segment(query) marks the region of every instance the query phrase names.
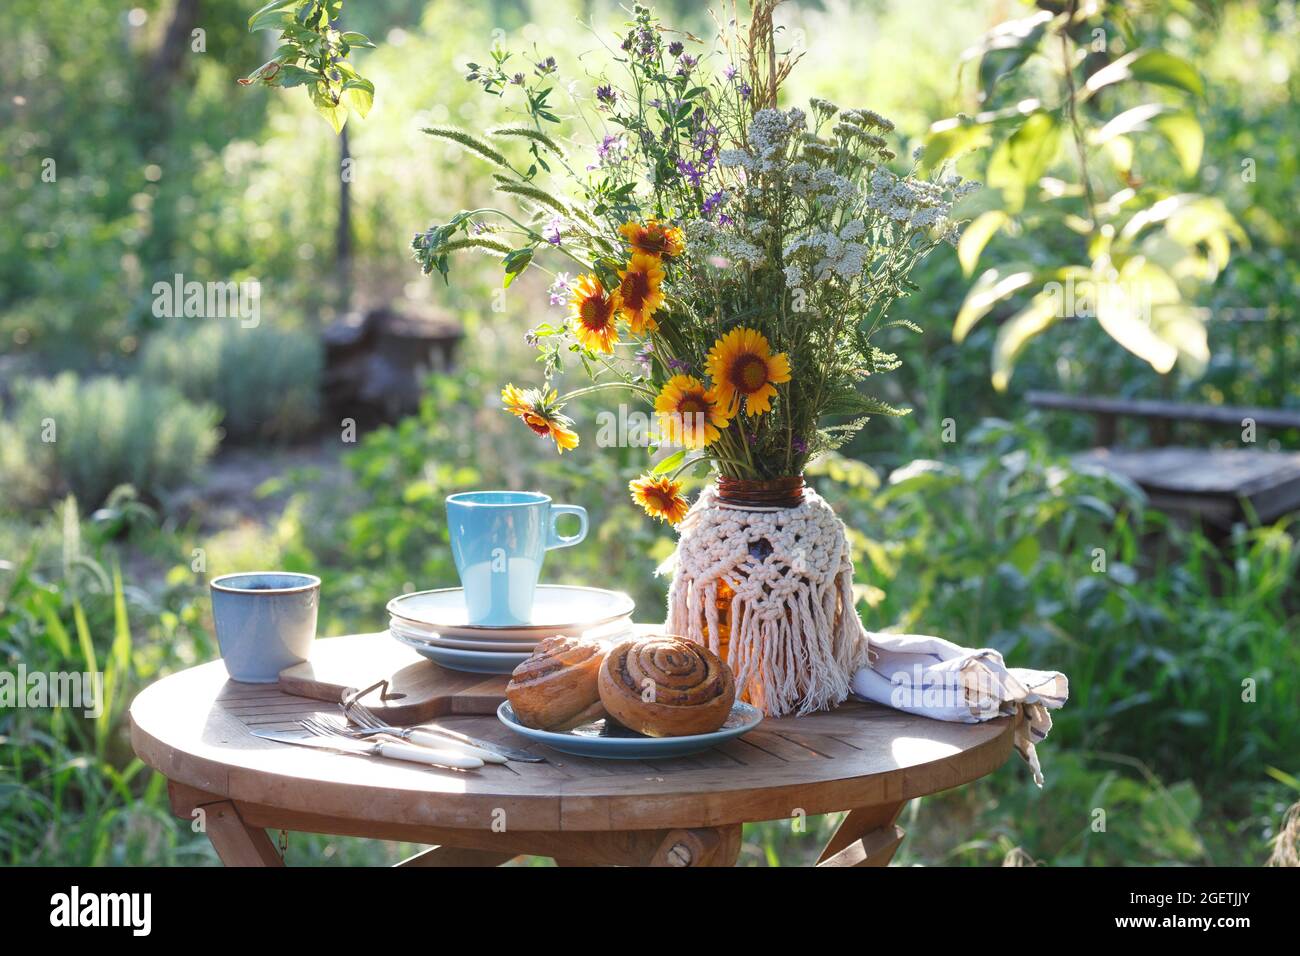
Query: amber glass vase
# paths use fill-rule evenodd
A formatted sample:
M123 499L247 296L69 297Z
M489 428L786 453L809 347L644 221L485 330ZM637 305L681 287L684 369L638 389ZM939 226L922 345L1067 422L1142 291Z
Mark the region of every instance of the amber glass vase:
M721 505L744 508L789 508L798 506L803 501L804 479L802 475L764 480L738 479L720 476L717 481L718 500ZM734 590L723 580L718 582L716 605L718 619L719 656L730 664L728 656L731 630L730 611ZM770 553L771 545L761 538L750 545L751 555L760 560ZM708 623L704 621L701 628L704 633L708 632Z

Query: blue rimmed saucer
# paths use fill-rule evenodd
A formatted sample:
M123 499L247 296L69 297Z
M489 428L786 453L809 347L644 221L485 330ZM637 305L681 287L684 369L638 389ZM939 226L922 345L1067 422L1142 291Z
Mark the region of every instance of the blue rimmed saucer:
M761 711L749 704L737 700L722 728L712 733L660 738L644 736L622 727L611 720L598 720L569 731L553 732L526 727L519 722L507 700L497 708L497 717L503 724L521 735L561 752L581 756L609 759L652 760L686 755L699 752L753 730L762 720Z

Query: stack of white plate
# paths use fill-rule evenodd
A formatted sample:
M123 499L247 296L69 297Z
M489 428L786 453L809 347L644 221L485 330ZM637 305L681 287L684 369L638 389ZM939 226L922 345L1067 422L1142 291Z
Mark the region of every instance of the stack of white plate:
M554 635L587 636L613 640L631 631L634 602L624 593L595 588L559 585L538 585L531 617L526 624L502 627L469 624L461 587L417 592L396 597L388 603L391 636L443 667L478 673L508 673L530 656L537 643Z

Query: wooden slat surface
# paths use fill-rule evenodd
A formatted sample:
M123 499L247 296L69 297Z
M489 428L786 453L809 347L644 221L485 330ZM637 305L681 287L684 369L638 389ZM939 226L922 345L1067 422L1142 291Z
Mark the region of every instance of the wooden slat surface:
M755 732L699 755L660 761L606 761L560 754L516 736L491 716L447 715L439 723L478 736L546 754L548 763L492 765L467 773L311 751L253 738L248 728L291 729L302 716L339 711L335 705L289 695L274 688L232 683L219 660L170 676L144 690L131 705L132 743L143 760L176 782L240 802L370 822L476 829L489 828L503 814L507 828L532 831L707 827L900 801L956 786L994 771L1011 753L1011 718L975 725L944 723L861 703L847 703L829 714L765 721ZM360 635L317 641L313 660L372 655L382 635Z
M1226 523L1241 518L1241 501L1248 501L1262 522L1267 523L1300 507L1300 453L1237 448L1211 449L1167 447L1152 449L1128 450L1099 448L1075 457L1076 463L1112 470L1139 484L1150 496L1152 505L1159 508L1197 513L1217 523Z

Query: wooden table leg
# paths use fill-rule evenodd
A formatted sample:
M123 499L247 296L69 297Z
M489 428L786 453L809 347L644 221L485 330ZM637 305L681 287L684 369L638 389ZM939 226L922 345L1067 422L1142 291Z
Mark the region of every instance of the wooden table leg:
M206 833L223 864L227 866L247 866L284 867L284 862L265 830L249 826L242 820L234 803L226 800L203 806L206 816Z
M186 785L168 780L169 797L174 814L185 819L202 821L202 827L222 862L228 866L250 866L283 867L284 861L264 829L246 824L233 802Z
M883 804L851 810L827 844L817 862L817 866L887 866L904 836L904 831L896 825L896 821L907 801Z

